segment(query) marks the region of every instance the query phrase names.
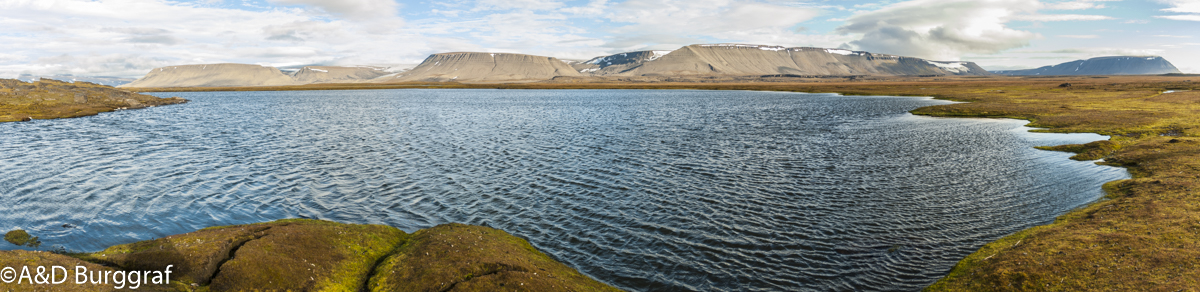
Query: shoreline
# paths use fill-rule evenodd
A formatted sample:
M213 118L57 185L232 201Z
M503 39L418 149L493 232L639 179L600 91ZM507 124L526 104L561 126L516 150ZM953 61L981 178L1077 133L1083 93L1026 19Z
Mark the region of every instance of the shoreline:
M291 291L409 291L460 288L467 290L494 291L506 287L538 291L619 291L553 259L530 245L526 240L493 228L453 223L440 225L408 233L385 225L349 224L307 219L285 219L263 223L211 227L161 238L113 246L94 253L71 253L17 250L0 252L0 267L12 268L15 273L0 275L0 290L39 290L48 288L55 291L119 291L123 289L157 291L251 291L267 287ZM58 269L57 276L25 280L16 275L27 269L35 270L40 267L47 272ZM84 281L77 280L81 268L84 272Z
M1025 120L1040 133L1093 133L1111 137L1098 142L1042 148L1077 153L1073 160L1102 160L1104 165L1125 167L1132 179L1109 182L1102 187L1107 195L1057 217L1053 223L1027 228L984 245L960 261L941 279L924 290L928 291L1037 290L1074 291L1078 290L1143 289L1178 290L1199 286L1200 272L1193 268L1200 264L1200 220L1191 209L1200 202L1196 190L1200 190L1200 122L1200 94L1191 76L1042 76L1034 77L936 78L912 81L887 81L800 83L767 83L569 84L565 83L394 85L390 88L590 89L683 89L779 91L859 95L925 96L962 103L919 108L911 112L916 115L943 117L1007 118ZM326 85L288 88L239 88L235 90L338 90L374 88ZM195 91L231 91L209 88Z
M915 115L946 117L1009 118L1029 121L1027 125L1055 133L1095 133L1112 138L1091 143L1055 146L1042 149L1077 153L1076 160L1104 159L1103 164L1125 167L1133 179L1108 182L1103 187L1107 196L1059 216L1053 223L1025 229L986 244L960 261L945 277L925 289L929 291L958 290L1074 290L1133 289L1151 287L1163 289L1196 287L1200 274L1194 267L1200 263L1200 220L1193 210L1198 201L1195 189L1200 190L1200 122L1200 94L1188 76L1132 76L1096 78L1088 77L1021 78L997 77L981 83L970 80L892 81L824 83L690 84L442 84L426 87L412 85L404 88L578 89L681 89L781 91L817 93L836 92L845 95L925 96L962 103L924 107L911 111ZM317 90L382 89L327 86ZM186 91L238 91L242 90L196 89ZM310 88L291 87L280 90L315 90ZM1065 88L1059 85L1064 82L1075 83ZM1163 94L1169 90L1193 90ZM260 91L268 88L237 88Z
M36 119L48 119L71 118L99 115L99 113L130 109L141 109L163 105L182 104L189 101L177 97L161 98L86 82L71 83L47 79L29 83L11 79L0 79L0 122L24 122Z

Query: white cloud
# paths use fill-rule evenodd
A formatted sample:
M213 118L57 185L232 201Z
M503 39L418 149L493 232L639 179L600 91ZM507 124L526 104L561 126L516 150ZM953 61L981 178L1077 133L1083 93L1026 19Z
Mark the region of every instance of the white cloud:
M343 18L359 20L395 17L398 9L398 4L393 0L268 0L274 4L295 5L305 5L318 8L323 11Z
M1079 0L1077 1L1056 2L1048 3L1044 3L1043 9L1054 10L1071 10L1094 9L1107 8L1103 3L1095 3L1098 2L1103 2L1105 1L1083 0Z
M140 56L135 54L108 54L104 55L92 54L86 54L76 55L65 54L61 55L39 58L34 62L3 66L6 69L39 75L70 74L80 76L138 76L144 74L152 68L173 65L171 60Z
M1193 14L1189 15L1179 15L1157 16L1153 16L1157 18L1158 18L1174 20L1189 21L1200 21L1200 14Z
M888 5L873 11L858 13L848 18L845 24L836 29L838 33L856 35L858 39L841 45L846 48L943 60L957 60L965 54L994 54L1009 49L1027 46L1032 40L1042 38L1039 34L1029 31L1015 29L1006 25L1012 21L1029 21L1040 22L1059 21L1104 20L1114 18L1100 15L1064 14L1038 14L1039 9L1070 10L1104 8L1098 1L1077 1L1046 3L1035 0L1001 0L983 1L961 0L912 0ZM1084 38L1093 38L1098 36L1084 35L1069 35L1063 37Z
M1015 16L1011 19L1015 20L1044 22L1057 21L1077 21L1100 20L1104 20L1115 19L1109 16L1097 15L1062 14L1031 14L1029 15L1021 15Z
M508 10L512 9L525 10L552 10L564 6L564 4L554 0L477 0L476 7L472 10Z
M1175 15L1155 16L1153 17L1164 19L1187 21L1200 21L1200 0L1160 0L1160 1L1172 6L1172 8L1162 9L1162 11L1178 13L1187 13L1180 15Z
M612 22L629 24L611 30L616 39L604 46L629 50L642 49L677 48L703 39L784 45L803 45L815 43L823 45L837 45L829 39L844 39L839 36L809 35L796 32L793 27L819 15L819 9L747 1L715 0L682 1L672 0L630 0L610 6L605 17ZM670 36L663 39L657 36Z
M1196 13L1200 14L1200 0L1165 0L1167 1L1162 1L1172 6L1171 8L1163 9L1163 11L1181 13Z
M934 0L917 0L893 4L878 10L854 15L835 31L845 34L862 34L861 39L846 43L845 47L862 50L943 60L957 60L963 53L995 53L1003 50L1025 46L1040 35L1031 32L1016 30L1004 25L1016 15L1033 13L1040 4L1034 0L971 1L964 0L938 1Z
M577 15L582 15L586 16L591 15L599 15L603 14L608 6L608 0L591 0L586 6L570 7L564 8L560 10L565 13Z
M396 29L399 18L390 16L392 12L369 15L355 9L374 7L385 10L395 7L394 2L351 1L342 3L308 1L313 5L323 5L319 14L308 9L276 7L259 11L215 7L201 3L185 3L163 0L132 1L114 0L74 0L38 1L0 0L0 26L5 28L0 37L6 52L0 59L0 77L11 77L23 73L43 75L62 74L93 74L137 77L158 66L220 62L286 64L305 64L329 62L336 60L370 60L374 63L398 63L421 58L428 54L425 41L432 38L401 32ZM351 21L328 18L326 12L360 19ZM56 66L47 61L63 62Z

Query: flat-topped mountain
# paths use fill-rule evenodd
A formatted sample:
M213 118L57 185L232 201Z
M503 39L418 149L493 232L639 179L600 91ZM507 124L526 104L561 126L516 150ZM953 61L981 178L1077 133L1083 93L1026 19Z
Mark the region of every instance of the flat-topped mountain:
M122 87L166 87L269 86L323 83L390 82L430 81L501 82L541 81L561 77L611 76L654 76L663 77L686 76L845 76L938 75L986 75L990 73L971 62L926 60L918 58L837 49L736 44L710 44L706 45L689 45L673 51L637 51L597 57L586 61L565 62L553 57L508 53L461 52L432 54L414 68L398 73L390 73L375 67L306 66L289 75L273 67L241 64L219 64L172 66L154 69L144 77Z
M585 61L567 63L551 57L511 54L458 52L432 55L416 68L390 78L379 78L375 82L412 81L492 81L545 80L561 76L684 76L707 75L792 75L825 76L882 75L987 75L991 73L970 62L944 61L929 61L924 59L835 49L733 44L691 45L673 51L637 51L598 57Z
M119 87L226 87L297 85L320 83L345 83L362 82L389 74L383 68L362 66L352 67L324 66L306 66L290 74L285 73L274 67L249 64L226 64L207 64L172 66L153 69L150 73L141 78Z
M560 76L581 76L578 72L566 63L556 58L521 54L503 53L459 52L434 54L430 56L415 68L389 78L380 78L374 82L427 81L529 81L545 80Z
M589 60L570 64L574 69L582 74L595 75L610 75L614 73L619 73L638 66L644 62L653 61L663 56L668 54L673 51L636 51L592 58Z
M345 82L359 82L372 79L389 74L388 72L381 70L384 68L362 66L352 67L324 66L306 66L292 74L293 80L300 84L326 83Z
M995 74L1012 75L1151 75L1175 73L1181 73L1176 67L1164 58L1157 56L1111 56L1107 57L1098 57L1085 60L1078 60L1051 66L1046 66L1034 69L996 71Z
M298 84L293 79L276 68L258 65L225 63L221 64L186 65L165 67L153 69L150 73L135 81L119 87L208 87L231 86L256 86L293 85Z
M970 62L952 62L930 61L918 58L835 49L735 44L714 44L710 45L690 45L660 56L640 58L636 61L605 67L589 72L594 75L640 76L715 75L775 75L779 74L796 75L842 76L857 75L987 75L991 73Z

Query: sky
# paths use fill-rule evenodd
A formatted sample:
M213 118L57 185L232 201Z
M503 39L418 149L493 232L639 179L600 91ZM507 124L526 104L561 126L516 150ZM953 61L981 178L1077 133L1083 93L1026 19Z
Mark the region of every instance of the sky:
M419 63L431 53L462 51L525 53L574 60L637 50L673 50L690 44L731 43L842 48L947 61L972 61L990 70L1032 68L1100 56L1125 55L1160 55L1184 72L1200 74L1200 0L942 0L880 1L821 0L803 1L763 0L458 0L434 1L352 0L0 0L0 78L15 78L18 74L139 77L158 67L189 64L242 63L282 67L308 65L368 65L400 67Z

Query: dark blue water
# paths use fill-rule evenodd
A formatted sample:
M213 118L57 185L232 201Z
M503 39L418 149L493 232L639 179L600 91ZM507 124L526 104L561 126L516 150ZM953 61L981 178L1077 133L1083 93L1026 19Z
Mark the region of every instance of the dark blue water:
M69 119L0 124L0 230L25 228L48 244L85 251L209 227L299 217L391 225L409 231L449 222L488 225L524 237L541 250L591 276L624 289L642 291L715 290L742 291L789 290L916 290L940 278L959 260L983 244L1020 229L1050 222L1055 216L1099 198L1101 183L1128 177L1124 170L1068 160L1069 154L1034 150L1031 146L1089 142L1105 138L1094 134L1029 134L1021 121L916 117L906 111L945 102L911 97L868 97L766 92L594 90L378 90L352 91L176 93L192 103Z

